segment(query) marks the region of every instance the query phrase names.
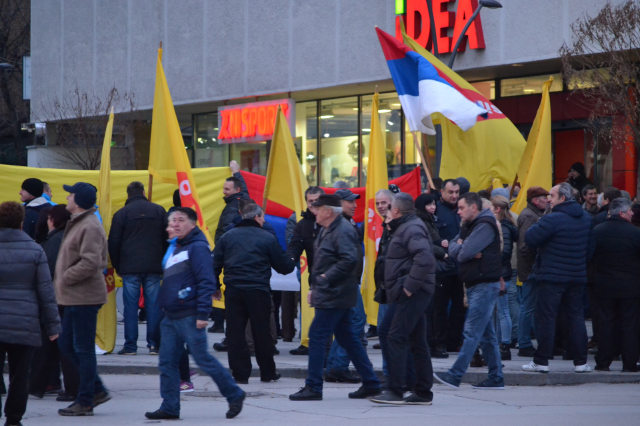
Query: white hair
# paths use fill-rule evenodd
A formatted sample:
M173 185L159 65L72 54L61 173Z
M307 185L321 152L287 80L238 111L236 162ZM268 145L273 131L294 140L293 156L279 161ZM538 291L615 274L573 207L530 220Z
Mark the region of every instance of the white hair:
M329 208L334 212L332 213L341 214L342 214L343 210L342 207L329 206L325 206Z

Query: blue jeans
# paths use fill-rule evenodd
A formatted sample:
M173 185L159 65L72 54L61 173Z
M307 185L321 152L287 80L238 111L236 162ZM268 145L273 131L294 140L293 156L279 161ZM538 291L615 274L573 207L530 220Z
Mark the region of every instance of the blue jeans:
M372 364L367 355L366 351L352 326L353 309L325 309L315 308L315 315L309 330L309 346L308 377L305 384L316 392L322 392L323 384L322 374L325 361L326 342L333 333L336 340L346 351L358 373L362 378L364 387L373 389L380 388L381 384L373 370Z
M532 280L528 280L523 283L521 293L521 301L518 324L518 344L520 349L532 347L531 335L534 325L534 318L538 296L538 284Z
M161 313L158 302L158 298L162 276L157 274L128 274L122 276L123 284L124 320L125 343L124 348L129 351L133 352L137 352L138 328L138 316L140 293L140 289L142 286L147 316L147 347L159 348L159 327L161 319Z
M468 367L479 344L489 369L489 379L495 383L503 383L503 378L499 348L491 316L496 305L500 286L499 282L474 285L467 289L468 310L463 333L464 341L458 357L449 372L458 386Z
M93 406L94 395L105 390L100 378L97 373L97 366L95 350L95 340L97 320L97 315L101 305L87 305L83 306L65 306L62 322L62 329L58 341L60 351L77 369L79 373L79 387L76 402L82 406Z
M326 364L327 370L348 371L350 359L345 349L338 344L337 340L333 340ZM357 305L353 308L352 325L355 333L359 336L364 333L364 327L366 323L366 314L364 308L362 297L360 292L358 292Z
M509 306L509 311L511 319L512 324L511 339L513 341L517 341L518 333L518 326L520 307L520 303L519 290L520 286L517 286L517 273L514 271L513 275L508 287L507 291Z
M223 396L231 403L238 401L245 393L239 388L230 374L207 350L207 333L205 328L197 329L196 324L196 315L178 319L172 319L165 316L160 325L162 340L159 356L160 384L160 390L163 400L160 410L171 415L180 415L180 379L179 366L185 343L196 364L213 379Z
M508 289L513 285L510 280L505 282L507 293L499 297L497 302L496 329L499 342L508 345L511 343L511 336L512 324L509 310Z

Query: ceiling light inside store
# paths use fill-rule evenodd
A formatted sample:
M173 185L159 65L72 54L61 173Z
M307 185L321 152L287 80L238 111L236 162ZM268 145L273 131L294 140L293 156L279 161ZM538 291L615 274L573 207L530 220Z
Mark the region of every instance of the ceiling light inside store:
M392 111L389 109L381 109L377 112L382 113L388 113Z
M387 121L387 122L389 125L393 125L395 124L391 121Z
M369 128L363 128L362 131L365 132L371 132L371 129Z
M389 132L390 132L390 129L387 129L384 131Z
M334 118L334 115L323 115L319 117L322 119L327 119Z
M325 133L323 136L326 138L329 138L330 136L330 134L329 133Z
M354 111L358 111L358 108L353 108Z
M535 89L524 89L522 90L526 93L531 93L535 92Z
M399 107L402 105L399 103L392 103L391 106Z

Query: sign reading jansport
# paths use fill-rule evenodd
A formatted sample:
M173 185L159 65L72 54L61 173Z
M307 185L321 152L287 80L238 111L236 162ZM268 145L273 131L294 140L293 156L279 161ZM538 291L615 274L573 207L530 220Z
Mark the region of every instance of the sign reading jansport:
M466 24L479 5L477 0L457 0L457 8L455 12L447 10L449 5L456 3L456 0L432 0L435 30L431 28L428 6L426 0L396 0L396 15L401 15L396 17L396 38L402 42L402 36L400 30L400 18L405 21L407 35L433 53L433 36L437 37L438 50L440 54L452 53L456 42ZM465 38L458 48L458 52L464 52L468 41L469 49L485 49L485 44L480 14L478 15L467 30ZM454 30L452 36L447 35L450 29Z
M293 133L295 128L295 102L292 98L243 104L219 107L218 112L219 127L218 140L219 144L254 142L264 141L272 138L278 105L280 106Z

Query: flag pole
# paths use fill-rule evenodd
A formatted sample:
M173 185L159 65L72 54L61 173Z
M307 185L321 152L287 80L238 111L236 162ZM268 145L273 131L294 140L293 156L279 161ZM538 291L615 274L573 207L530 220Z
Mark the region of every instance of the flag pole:
M149 175L148 188L148 194L147 192L148 197L148 201L152 201L153 181L153 177L150 173ZM159 50L163 49L162 48L162 41L160 41L159 44Z
M433 183L431 175L427 166L426 160L425 159L424 154L422 151L421 146L418 140L420 133L419 131L414 131L416 132L412 132L415 146L420 156L422 165L428 180L429 185L433 189L435 189L435 185Z
M266 214L266 210L268 198L268 193L270 180L273 171L268 164L267 171L267 175L265 180L265 184L263 194L263 202L262 209L264 214ZM274 149L273 138L278 130L279 120L280 113L281 109L280 105L278 105L276 113L276 117L274 127L274 133L272 137L271 146L269 158L269 162L271 162L273 157L274 152L271 152ZM298 214L297 212L294 213Z

